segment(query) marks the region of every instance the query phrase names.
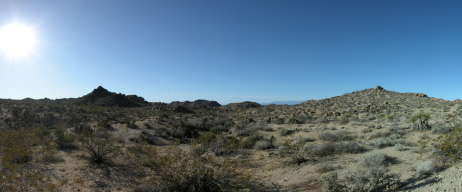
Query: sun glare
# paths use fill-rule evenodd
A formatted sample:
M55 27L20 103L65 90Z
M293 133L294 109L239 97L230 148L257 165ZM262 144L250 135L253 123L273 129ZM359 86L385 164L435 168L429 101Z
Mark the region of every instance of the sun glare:
M13 58L22 58L30 56L34 53L37 45L37 36L35 31L33 27L20 23L11 23L4 26L0 27L0 50L6 57Z

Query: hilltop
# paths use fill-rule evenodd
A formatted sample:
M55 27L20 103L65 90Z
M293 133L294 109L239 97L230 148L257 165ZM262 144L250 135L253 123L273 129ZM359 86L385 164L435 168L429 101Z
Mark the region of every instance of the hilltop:
M76 103L80 104L93 105L109 107L138 107L145 106L149 103L144 100L144 98L134 95L123 95L125 94L111 92L101 86L99 86L90 93L77 99Z

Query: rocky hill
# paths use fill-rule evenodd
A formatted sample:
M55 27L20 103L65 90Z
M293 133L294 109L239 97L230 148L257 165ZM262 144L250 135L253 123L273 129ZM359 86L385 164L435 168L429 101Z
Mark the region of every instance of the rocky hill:
M110 92L106 89L100 86L99 86L90 93L77 99L77 104L95 105L99 106L112 107L139 107L148 105L148 102L145 101L144 98L134 95L126 95L118 93Z

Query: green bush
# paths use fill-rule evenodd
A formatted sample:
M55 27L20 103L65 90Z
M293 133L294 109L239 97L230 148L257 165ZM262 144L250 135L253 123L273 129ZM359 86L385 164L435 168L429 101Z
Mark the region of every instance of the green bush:
M420 131L427 130L431 129L431 127L429 123L429 121L431 117L431 115L427 113L420 112L411 117L411 119L410 119L413 124L413 128Z

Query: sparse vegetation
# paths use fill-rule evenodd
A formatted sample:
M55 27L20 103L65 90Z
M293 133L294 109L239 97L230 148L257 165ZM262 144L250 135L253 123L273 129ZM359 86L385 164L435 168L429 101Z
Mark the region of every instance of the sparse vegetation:
M270 191L279 186L286 191L320 190L319 179L324 174L322 183L326 191L363 192L395 191L404 185L406 190L413 188L428 189L421 183L434 177L435 172L443 170L462 157L462 132L459 127L461 106L458 102L446 101L405 93L398 93L380 89L370 89L332 98L308 101L295 106L279 105L237 104L222 106L214 102L203 101L164 103L146 103L138 107L104 106L75 103L75 99L55 100L30 100L24 101L0 100L0 191L65 191L62 186L84 191L134 191L138 192L157 191ZM124 101L107 99L102 104ZM316 179L301 182L303 177ZM263 180L256 179L254 175L263 176ZM416 164L415 159L425 159ZM288 171L296 168L304 171ZM398 178L403 174L403 182ZM274 188L271 181L277 183Z
M22 129L18 130L4 130L0 131L0 150L1 154L0 175L0 191L12 192L15 191L58 191L56 185L52 183L51 179L39 170L34 160L39 160L40 155L50 155L50 152L46 146L50 140L48 138L42 137L41 130L37 129L29 130Z
M195 192L204 192L211 191L221 192L245 190L256 191L263 191L264 186L260 184L244 171L237 167L233 162L225 161L220 161L211 157L201 157L176 149L172 149L166 154L161 154L149 147L144 150L146 160L145 165L150 168L149 174L152 175L148 181L150 187L149 191L172 191Z
M345 141L352 140L353 138L350 134L349 132L345 131L339 131L335 132L324 132L319 135L319 139L323 140L324 141L336 142L341 141Z
M281 136L287 136L292 134L296 131L289 129L284 128L280 130L279 133Z
M426 160L422 162L420 162L418 163L415 168L416 172L416 176L418 177L422 177L427 176L433 174L433 172L435 172L437 168L436 169L435 162L432 160Z
M326 192L336 192L340 191L345 192L391 192L396 191L400 188L401 184L400 178L398 175L389 173L389 170L385 167L395 159L383 154L372 154L374 155L367 156L361 161L360 166L346 173L344 178L345 182L341 183L336 173L327 176L323 178L324 187Z
M322 157L336 154L341 153L353 153L351 154L362 153L368 150L367 149L361 145L357 143L353 142L341 142L339 143L331 143L315 144L307 146L305 149L310 154Z
M457 127L448 133L443 135L442 135L435 139L434 145L438 152L445 156L449 157L453 159L461 159L462 157L462 128Z

